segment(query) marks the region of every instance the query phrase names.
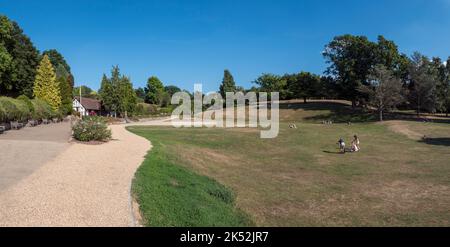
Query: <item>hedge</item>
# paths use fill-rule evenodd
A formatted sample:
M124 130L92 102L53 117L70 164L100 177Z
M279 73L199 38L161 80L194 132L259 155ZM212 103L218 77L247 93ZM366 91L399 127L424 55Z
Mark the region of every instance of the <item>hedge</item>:
M53 111L49 105L45 102L41 100L35 99L31 100L25 96L21 96L16 99L7 97L0 97L0 122L20 121L23 122L29 119L41 120L42 119L50 119L54 117L59 117L60 114Z

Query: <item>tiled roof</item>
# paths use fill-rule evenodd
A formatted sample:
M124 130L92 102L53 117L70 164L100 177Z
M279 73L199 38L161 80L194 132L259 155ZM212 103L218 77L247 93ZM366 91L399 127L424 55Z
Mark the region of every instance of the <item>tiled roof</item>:
M82 96L81 103L81 104L85 109L90 110L97 110L95 111L101 110L101 101L94 99L83 97ZM79 98L78 96L74 98L77 99L80 103L80 96Z

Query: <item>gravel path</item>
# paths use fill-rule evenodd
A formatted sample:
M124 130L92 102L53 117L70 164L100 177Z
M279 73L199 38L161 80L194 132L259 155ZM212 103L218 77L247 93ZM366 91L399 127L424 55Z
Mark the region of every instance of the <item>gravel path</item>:
M74 143L52 160L43 165L33 173L7 189L0 191L0 226L134 226L131 210L130 195L130 185L136 170L140 165L151 146L148 140L133 134L125 130L124 125L111 125L114 140L102 145L89 145Z

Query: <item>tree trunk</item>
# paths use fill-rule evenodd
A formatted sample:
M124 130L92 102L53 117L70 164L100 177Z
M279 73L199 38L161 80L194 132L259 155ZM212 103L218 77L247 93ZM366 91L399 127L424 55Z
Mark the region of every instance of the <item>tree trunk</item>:
M352 101L352 108L355 108L356 106L356 101L354 98Z
M379 121L383 121L383 112L380 108L379 113Z
M305 105L307 102L307 97L303 97Z

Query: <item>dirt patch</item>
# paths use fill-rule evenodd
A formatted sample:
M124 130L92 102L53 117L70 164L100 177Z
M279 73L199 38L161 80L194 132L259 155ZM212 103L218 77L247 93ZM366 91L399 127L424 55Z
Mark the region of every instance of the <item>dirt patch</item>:
M407 124L402 121L390 121L382 123L386 125L387 125L390 130L394 132L399 133L406 136L411 139L416 140L421 140L424 136L424 134L410 129Z

